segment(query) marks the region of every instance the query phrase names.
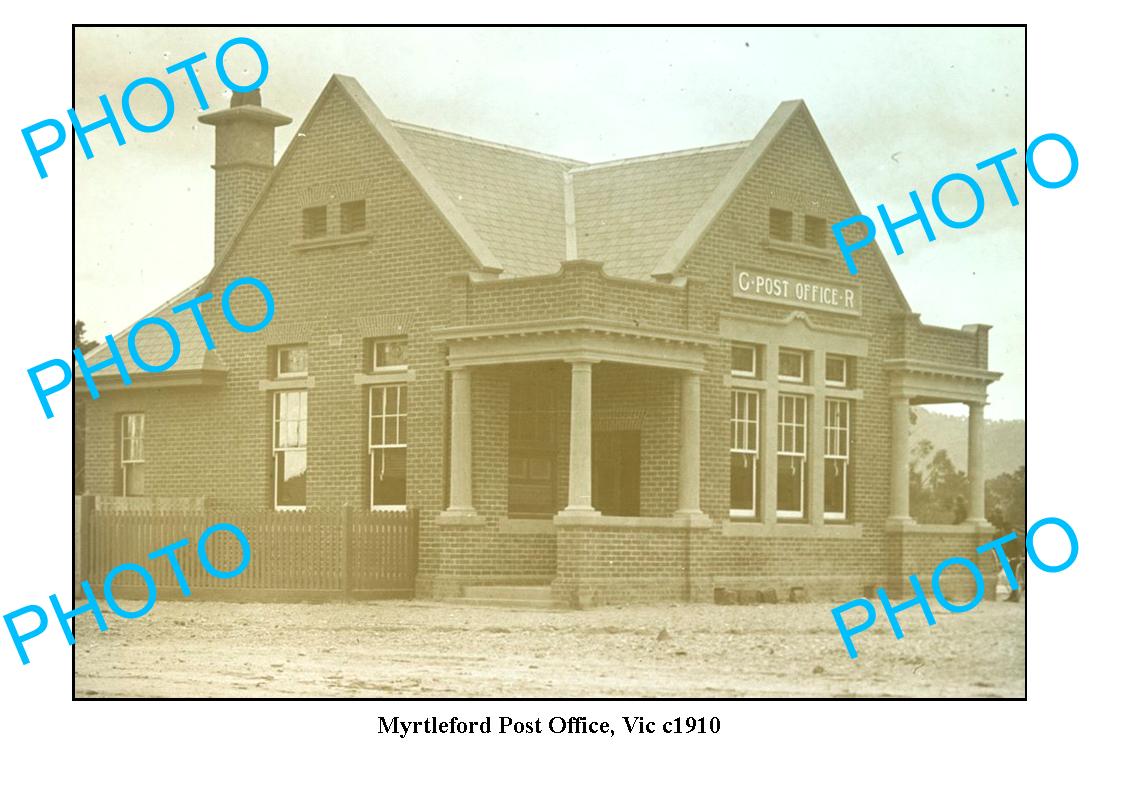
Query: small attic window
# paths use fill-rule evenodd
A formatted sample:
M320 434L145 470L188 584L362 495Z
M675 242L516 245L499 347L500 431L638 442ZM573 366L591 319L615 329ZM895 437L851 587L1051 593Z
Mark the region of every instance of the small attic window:
M366 212L365 200L357 200L355 201L343 202L340 206L340 234L349 234L365 230Z
M810 216L805 216L804 223L804 244L819 248L825 248L826 244L826 220L820 217Z
M791 211L783 210L774 208L770 208L769 213L769 236L771 240L792 241L793 215Z
M303 208L303 237L307 239L323 237L327 234L327 206Z

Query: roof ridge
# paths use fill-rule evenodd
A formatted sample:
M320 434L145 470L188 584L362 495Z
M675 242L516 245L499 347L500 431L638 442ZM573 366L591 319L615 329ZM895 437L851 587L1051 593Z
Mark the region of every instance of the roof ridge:
M551 160L570 165L574 164L589 165L584 161L529 149L487 140L449 131L438 129L400 120L388 119L393 126L406 129L435 135L455 140L462 141L520 154Z
M600 168L611 167L639 162L650 161L681 157L689 155L744 148L751 144L754 139L747 139L740 141L702 147L699 147L625 158L588 164L570 169L570 174L594 170Z

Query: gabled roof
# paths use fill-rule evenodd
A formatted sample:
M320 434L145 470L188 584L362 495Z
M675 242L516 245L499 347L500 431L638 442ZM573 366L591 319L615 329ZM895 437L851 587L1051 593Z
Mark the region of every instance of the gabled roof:
M447 196L484 240L507 274L515 276L554 272L566 257L563 179L566 171L582 163L393 121L394 127L444 190Z
M199 340L190 313L171 316L169 307L205 290L261 207L333 88L338 88L396 156L481 271L509 278L557 272L562 260L585 259L601 261L608 274L637 280L668 279L675 273L752 172L782 130L797 113L804 113L818 141L823 139L801 100L783 102L752 141L595 164L534 152L387 119L354 78L336 74L329 80L240 226L205 278L154 312L168 319L182 333L181 340ZM174 370L223 367L214 354L186 345ZM904 307L909 307L892 274L875 246L889 281ZM847 185L824 142L823 151L843 186ZM163 361L159 351L144 351L145 342L141 354L150 361ZM101 346L89 358L107 353ZM163 337L154 331L143 339Z
M606 273L637 279L650 278L653 268L748 147L749 141L736 144L631 159L573 169L571 173L574 204L577 257L605 262Z

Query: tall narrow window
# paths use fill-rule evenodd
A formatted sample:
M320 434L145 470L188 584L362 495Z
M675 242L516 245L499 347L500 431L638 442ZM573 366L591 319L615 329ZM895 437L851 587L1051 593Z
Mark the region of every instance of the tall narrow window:
M123 414L121 421L120 463L121 471L121 495L127 497L143 496L145 491L144 484L144 414Z
M781 394L779 400L777 471L777 516L781 518L799 518L805 515L805 485L806 431L807 421L805 396Z
M826 398L825 408L824 489L824 518L829 519L846 519L848 510L848 481L850 414L848 401Z
M733 389L731 413L730 516L737 518L751 518L757 516L759 429L759 393Z
M371 386L369 400L369 442L371 510L405 510L407 506L406 489L407 419L407 386L403 385Z
M274 508L280 510L303 510L306 506L307 442L307 407L308 391L274 392L273 452L274 458Z

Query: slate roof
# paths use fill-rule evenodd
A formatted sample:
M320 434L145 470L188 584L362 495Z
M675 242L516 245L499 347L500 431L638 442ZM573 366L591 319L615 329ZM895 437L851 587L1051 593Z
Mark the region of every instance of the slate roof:
M595 164L551 156L395 121L391 123L501 263L505 277L555 273L563 260L580 258L604 261L606 273L644 280L750 142ZM566 254L565 176L570 176L575 216L576 251Z
M178 360L166 373L177 373L197 371L225 371L226 367L216 350L207 350L191 311L173 313L171 309L195 296L205 280L201 279L144 317L159 317L170 323L177 333L181 346ZM171 353L171 344L167 333L156 324L143 329L137 334L136 345L140 358L151 365L158 365L167 361ZM131 378L142 377L149 375L135 364L128 349L128 333L136 323L113 335ZM218 324L225 322L217 296L201 305L202 315L213 335ZM110 354L107 344L103 343L84 356L91 366L107 359ZM119 377L118 369L111 367L93 374L95 385ZM75 366L75 383L84 388L85 384Z
M544 154L387 119L354 77L333 74L300 128L307 129L334 87L340 89L397 156L482 270L508 279L556 272L563 260L582 259L602 261L608 274L639 280L671 277L791 117L805 108L802 101L782 102L752 141L595 164ZM177 330L182 346L180 357L169 373L226 370L217 353L205 350L190 312L173 315L170 308L207 289L209 282L258 211L293 151L291 143L233 238L206 277L148 315L166 318ZM137 336L139 352L146 362L162 363L170 352L165 334L154 327ZM116 336L131 374L140 372L126 350L128 328ZM109 351L103 344L86 356L91 363L103 360ZM213 305L207 305L207 321L226 322L213 312Z
M517 276L554 272L566 257L563 179L567 169L582 163L502 146L392 121L414 153L424 164L501 263L507 275Z
M744 142L739 144L680 152L574 169L572 173L578 258L604 261L606 273L638 279L649 279L656 264L749 145Z

